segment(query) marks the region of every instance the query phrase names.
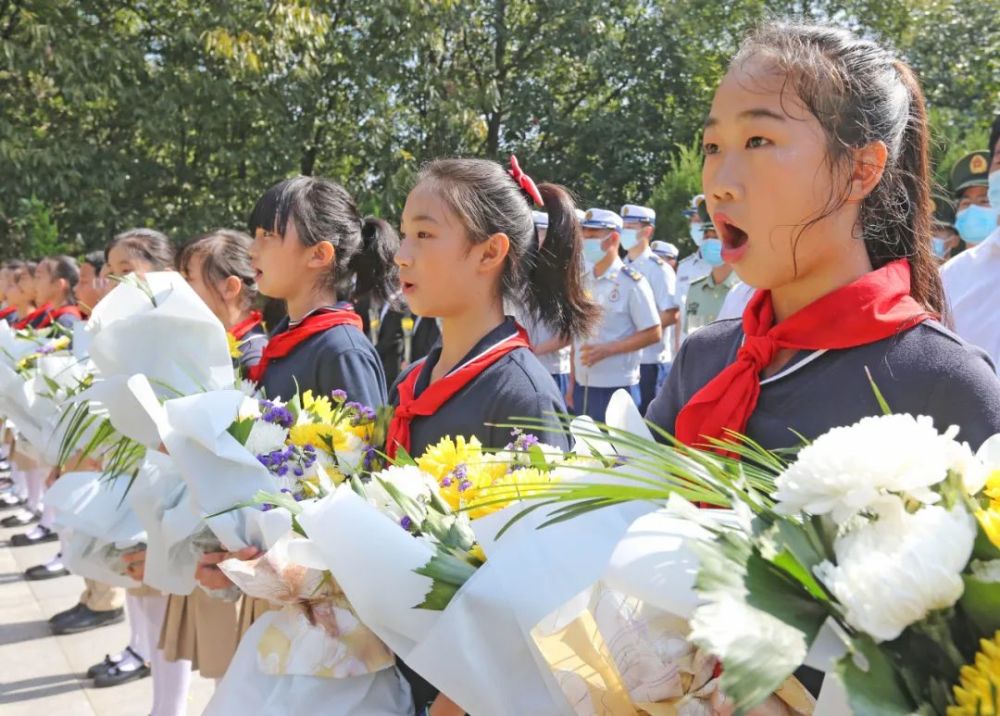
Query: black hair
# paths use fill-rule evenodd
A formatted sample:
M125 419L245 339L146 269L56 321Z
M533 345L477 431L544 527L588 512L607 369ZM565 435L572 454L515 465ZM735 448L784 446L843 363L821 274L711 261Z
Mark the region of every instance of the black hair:
M142 228L133 228L116 235L106 246L104 251L105 261L109 260L110 251L115 247L120 246L128 251L131 256L149 264L153 271L163 271L172 269L174 264L174 249L170 241L165 234L154 229Z
M442 198L462 223L471 242L480 244L496 233L504 233L509 238L510 247L501 278L501 297L527 307L530 314L566 338L587 335L598 316L598 306L588 297L583 284L583 271L581 230L571 195L565 188L555 184L542 184L538 186L549 221L545 241L540 245L532 214L532 205L519 186L502 166L491 160L455 158L435 160L422 168L417 182L433 182L440 191Z
M70 303L75 303L75 290L79 282L80 276L79 268L76 260L69 256L65 255L58 255L43 259L42 263L46 265L54 279L62 279L66 281L68 286L66 299Z
M1000 113L995 118L991 130L988 147L991 156L996 156L997 146L1000 141Z
M249 308L256 303L258 295L254 271L251 265L249 251L252 240L248 235L242 232L228 229L218 229L193 239L183 246L177 256L177 270L186 274L193 258L197 255L203 258L201 269L204 277L209 283L209 288L218 295L218 284L233 276L239 278L243 286L241 294L244 308Z
M95 274L99 275L103 268L106 262L105 257L105 253L102 251L94 251L88 253L82 257L80 263L89 265L94 268Z
M758 55L772 60L785 77L785 83L814 115L826 133L831 169L848 160L853 150L881 140L889 150L882 179L861 204L856 231L864 241L872 266L877 269L896 259L908 258L911 269L911 295L928 310L944 317L945 302L938 266L930 248L932 207L928 153L929 129L923 92L912 69L887 48L839 28L782 21L767 24L753 33L743 44L732 62L737 63ZM842 195L832 197L826 214L810 222L815 223L841 207L846 201Z
M362 218L354 200L343 186L326 178L300 176L277 183L267 190L254 207L249 220L249 232L254 235L258 228L275 233L284 238L290 220L294 222L299 241L307 247L326 241L335 247L335 260L324 284L335 293L337 300L354 300L367 296L383 301L391 301L396 293L398 280L394 257L399 244L399 236L387 221L371 216Z

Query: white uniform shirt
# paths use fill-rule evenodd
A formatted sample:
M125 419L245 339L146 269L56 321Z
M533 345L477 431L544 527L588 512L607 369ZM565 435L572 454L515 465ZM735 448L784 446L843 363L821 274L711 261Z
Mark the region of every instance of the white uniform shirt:
M982 348L988 353L1000 372L1000 227L980 244L969 249L950 260L942 268L942 277L947 300L950 306L956 333L967 342Z
M731 288L725 300L721 310L716 320L720 320L738 318L742 317L746 307L756 290L741 281Z
M603 312L594 333L589 338L576 340L574 344L574 381L582 386L617 388L638 384L640 373L640 351L613 355L589 367L583 365L580 359L580 349L587 344L602 344L621 340L641 331L660 325L660 321L652 291L646 279L635 269L627 267L618 257L602 276L596 278L591 270L586 274L587 288Z
M661 312L678 308L676 297L676 274L670 265L663 259L655 254L648 248L634 260L626 258L626 263L641 273L649 284L652 290L657 310ZM670 363L673 358L673 347L670 341L670 332L664 328L662 341L640 350L640 364Z
M707 275L711 272L712 267L701 255L699 251L683 259L678 265L676 276L676 299L682 317L685 312L685 304L687 295L691 282ZM678 350L685 336L679 323L673 332L674 354Z
M536 354L537 358L550 374L559 375L570 373L571 349L569 344L562 349L544 354ZM555 337L555 332L543 323L535 320L529 316L523 316L520 321L527 331L533 348Z

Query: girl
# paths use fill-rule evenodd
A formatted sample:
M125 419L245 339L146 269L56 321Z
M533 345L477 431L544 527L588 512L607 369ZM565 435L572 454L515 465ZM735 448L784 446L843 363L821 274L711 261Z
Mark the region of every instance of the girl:
M571 199L563 188L548 183L538 187L515 166L510 175L494 162L471 159L436 160L424 168L407 199L402 218L402 242L395 258L405 299L416 315L440 319L442 341L401 375L391 395L396 408L386 448L392 454L401 448L416 456L447 435L476 436L486 447L501 447L509 441L509 430L494 426L518 418L542 418L565 413L563 397L549 373L532 352L525 330L504 314L504 300L521 307L559 336L586 335L597 312L583 290L580 229ZM541 246L532 219L531 203L544 204L549 220L545 244ZM410 672L418 709L436 699L433 688ZM555 429L538 434L544 442L568 448L567 438ZM432 708L433 713L462 713L442 696Z
M75 260L67 256L57 256L44 259L39 263L35 273L35 282L36 300L45 311L38 327L44 328L56 323L70 331L73 325L83 319L83 314L76 304L75 290L80 278L80 272Z
M241 232L221 229L192 240L182 248L177 261L177 268L237 341L239 357L234 359L237 368L247 369L257 364L266 341L260 312L255 309L257 290L249 258L250 237ZM160 647L169 661L186 660L206 678L221 679L234 655L238 640L238 603L210 597L203 589L196 589L191 595L170 595L160 638Z
M21 305L18 310L19 320L13 325L18 331L30 328L37 328L44 319L46 311L45 306L37 307L35 283L34 278L38 263L31 261L26 261L22 267L15 273L14 282Z
M927 120L922 92L912 70L886 49L836 28L774 23L746 40L718 89L705 127L703 185L710 213L724 243L723 256L744 282L758 289L741 319L716 322L693 334L682 347L665 387L648 410L647 418L689 444L704 443L707 437L725 438L727 428L747 435L768 449L788 448L838 427L881 412L869 383L868 371L894 411L931 416L939 430L955 424L973 449L1000 429L1000 385L984 352L961 341L940 323L944 308L940 281L931 248Z
M0 320L3 320L12 325L18 321L17 307L11 299L11 292L16 271L23 265L23 262L16 260L5 262L0 270L0 303L4 304L0 311Z
M257 203L249 224L254 239L249 253L260 293L286 302L288 317L275 327L259 364L249 372L251 378L261 383L265 393L272 398L290 398L297 388L325 396L337 388L346 391L350 399L374 408L386 402L385 377L377 354L363 331L361 319L348 301L352 295L371 295L374 300L388 300L394 285L392 255L399 238L385 221L372 217L362 218L352 198L342 186L322 178L300 177L275 184Z
M183 247L178 257L178 269L193 288L237 342L239 355L238 362L240 368L247 370L258 364L267 341L261 312L255 308L258 296L254 270L250 263L249 248L253 240L242 232L220 229L193 240Z
M97 302L103 297L101 281L105 264L104 252L97 251L87 254L80 262L80 278L76 292L79 305L85 316L89 316Z

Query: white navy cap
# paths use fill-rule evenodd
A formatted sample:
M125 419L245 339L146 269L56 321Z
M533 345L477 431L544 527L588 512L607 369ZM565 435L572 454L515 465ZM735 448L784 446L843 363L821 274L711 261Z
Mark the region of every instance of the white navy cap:
M669 242L661 241L655 241L650 244L651 251L665 258L671 258L675 259L679 257L679 251L677 247Z
M655 226L656 220L656 212L651 208L637 205L627 204L621 207L621 215L624 221L638 221Z
M685 216L690 218L697 214L699 205L705 201L705 197L704 194L699 194L693 197L689 208L685 209L682 213Z
M547 228L549 223L548 214L544 212L534 211L532 212L534 225L538 228Z
M576 208L575 212L578 222L582 223L585 219L586 214L582 209Z
M611 229L617 231L621 231L623 224L622 218L616 213L607 209L592 208L587 211L582 221L582 225L587 228L600 228Z

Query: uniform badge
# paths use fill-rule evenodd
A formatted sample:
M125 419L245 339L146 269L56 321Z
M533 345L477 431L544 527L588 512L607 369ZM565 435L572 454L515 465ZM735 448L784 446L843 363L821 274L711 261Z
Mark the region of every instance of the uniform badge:
M613 302L617 302L620 297L619 289L616 286L612 291L609 296L609 301Z
M970 172L974 174L980 174L986 172L988 165L987 160L981 154L976 154L970 159L969 168Z

